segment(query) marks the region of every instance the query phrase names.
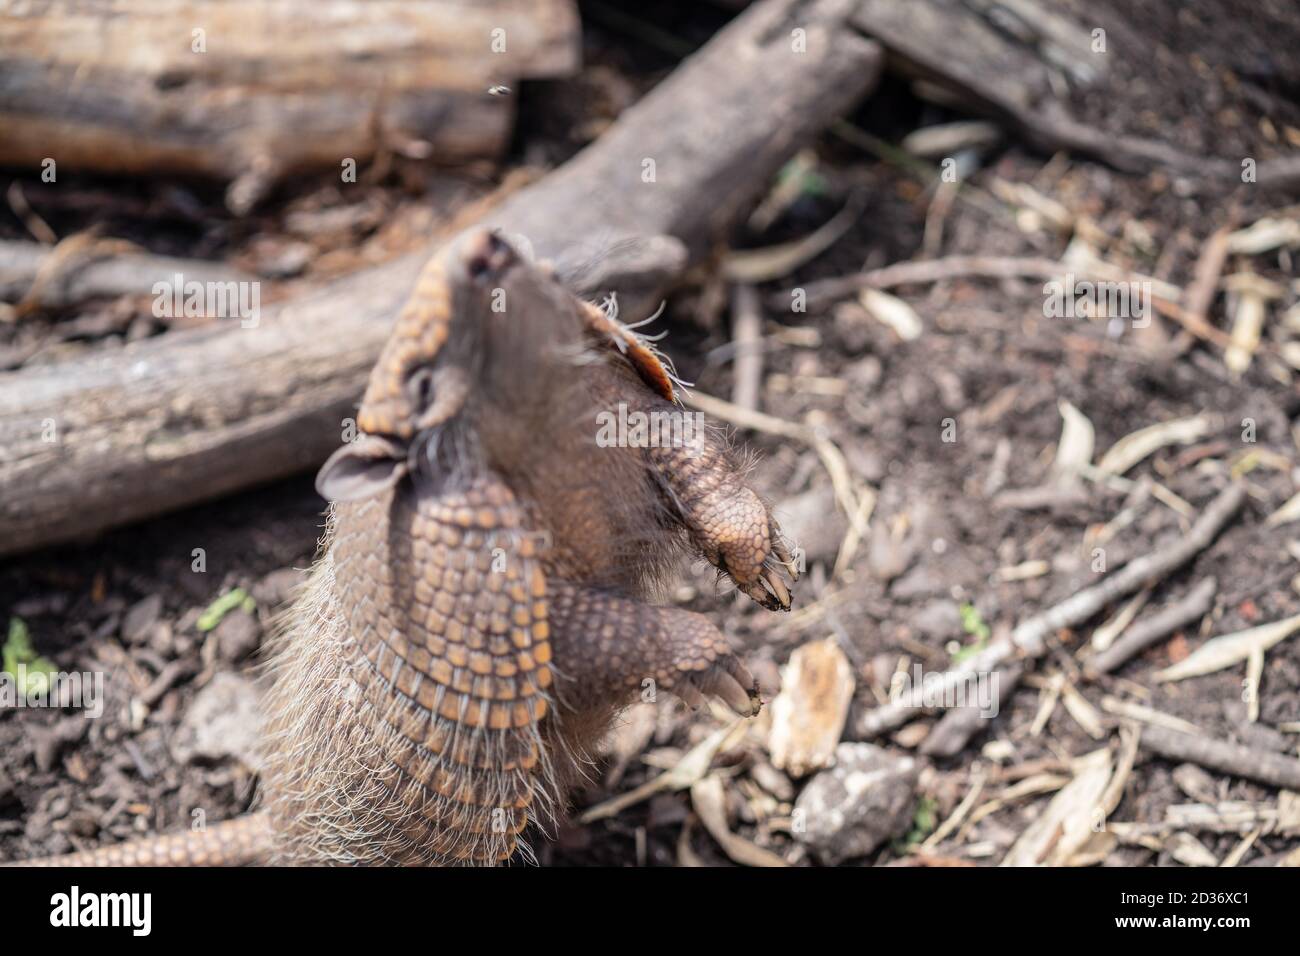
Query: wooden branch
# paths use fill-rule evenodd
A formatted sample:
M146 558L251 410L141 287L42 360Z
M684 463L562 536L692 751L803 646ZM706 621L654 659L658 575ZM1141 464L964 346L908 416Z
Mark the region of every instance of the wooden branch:
M904 285L936 282L962 278L977 278L1003 279L1012 278L1051 279L1066 274L1071 269L1059 261L1038 257L1025 258L969 255L960 255L934 260L906 261L869 271L814 281L804 287L808 309L820 308L868 288L884 290ZM790 302L790 295L789 291L777 295L772 301Z
M948 693L978 674L1005 666L1018 651L1023 659L1034 659L1043 655L1047 649L1046 636L1060 629L1077 626L1092 617L1109 604L1167 576L1209 546L1229 520L1238 512L1245 498L1244 486L1234 482L1221 491L1206 507L1191 529L1169 547L1134 559L1098 584L1075 593L1065 600L1019 624L1007 640L998 641L941 675L941 679L925 689L927 694ZM924 695L918 691L863 714L854 728L858 739L866 739L900 726L924 705ZM955 735L964 725L954 725L946 734ZM951 735L945 743L952 746Z
M949 709L926 737L920 749L923 755L935 757L951 757L959 753L980 728L986 726L991 718L985 716L983 710L976 705ZM1025 668L1018 664L1013 664L998 672L998 699L999 711L1005 705L1020 682Z
M732 403L751 412L758 409L762 386L764 360L762 334L763 318L757 293L752 285L740 284L732 288L731 312L732 316L734 355L733 364L734 378Z
M347 277L294 301L265 309L256 327L244 328L236 321L135 343L116 352L54 366L0 374L0 555L70 540L312 467L335 449L392 322L427 255L426 251ZM590 290L634 284L641 275L608 258L579 271L580 259L634 239L661 251L651 278L663 278L663 257L677 251L676 270L720 239L791 154L874 84L881 60L879 48L844 25L852 5L841 0L765 0L736 19L578 156L486 217L486 221L529 239L539 257L557 259ZM806 53L791 45L791 23L806 30Z
M1145 725L1141 732L1141 746L1170 760L1191 762L1207 768L1257 781L1271 786L1293 791L1300 790L1300 760L1283 754L1264 751L1225 741L1182 733L1155 725Z
M488 87L526 77L566 75L576 71L580 54L580 29L574 0L495 0L470 4L451 0L276 0L102 0L96 3L14 3L0 20L0 128L0 164L38 167L49 158L60 168L151 174L166 171L244 180L231 196L242 197L254 183L307 167L337 166L346 157L362 163L383 147L415 144L434 159L455 160L500 154L508 142L514 107L511 96L490 96Z
M1217 588L1217 581L1212 577L1202 580L1184 597L1158 612L1133 624L1113 645L1089 659L1084 665L1084 675L1091 680L1112 671L1138 653L1181 628L1200 620L1212 608Z
M1189 531L1171 546L1159 551L1139 556L1095 586L1082 590L1044 613L1018 625L1010 638L1015 645L1035 657L1042 654L1046 636L1060 629L1075 626L1087 620L1113 602L1166 577L1208 546L1240 508L1245 498L1244 486L1234 482L1228 486L1207 506Z

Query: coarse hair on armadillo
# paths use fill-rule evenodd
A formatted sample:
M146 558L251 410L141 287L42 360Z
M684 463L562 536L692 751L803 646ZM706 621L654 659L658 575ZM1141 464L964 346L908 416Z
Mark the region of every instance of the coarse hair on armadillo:
M337 596L332 552L333 512L323 553L294 607L282 619L273 642L269 665L274 681L267 703L268 718L265 735L264 799L275 830L275 863L448 865L503 861L517 851L527 860L533 855L519 835L525 822L552 825L558 802L557 772L542 728L534 724L506 731L469 728L433 714L427 716L449 734L445 754L462 745L475 767L514 769L473 771L447 760L447 770L476 776L474 807L430 792L396 769L392 756L411 746L400 731L402 699L396 692L380 695L388 703L378 710L356 681L356 669L366 665ZM508 793L531 793L527 809L501 812L513 799ZM535 746L539 759L530 770L517 765L517 756ZM555 751L567 758L567 747Z

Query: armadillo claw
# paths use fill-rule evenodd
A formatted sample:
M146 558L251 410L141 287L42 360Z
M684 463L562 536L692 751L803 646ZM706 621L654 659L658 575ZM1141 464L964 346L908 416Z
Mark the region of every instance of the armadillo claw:
M734 655L727 655L703 670L683 673L682 678L669 689L694 710L702 703L701 694L718 698L740 717L752 717L758 715L762 705L757 683L748 670Z
M791 577L792 582L797 582L799 578L799 568L785 544L784 540L779 528L773 519L770 530L772 552Z
M776 576L777 569L783 566L791 584L798 579L797 569L765 501L746 484L742 472L724 446L708 442L689 453L678 447L656 447L649 450L650 459L670 494L680 520L700 554L732 580L738 588L766 609L777 610L790 608L790 588Z
M789 611L791 606L791 594L777 571L766 566L760 573L758 580L747 585L740 585L739 589L767 610L778 611Z
M751 520L710 527L712 538L706 538L702 549L706 557L733 580L739 590L768 611L789 611L792 603L790 589L781 574L788 576L791 585L798 580L797 566L788 550L776 521L765 513L765 508L760 499L746 488L738 497L746 506L739 513L748 512ZM753 519L766 524L766 533L752 534L745 529L753 526Z

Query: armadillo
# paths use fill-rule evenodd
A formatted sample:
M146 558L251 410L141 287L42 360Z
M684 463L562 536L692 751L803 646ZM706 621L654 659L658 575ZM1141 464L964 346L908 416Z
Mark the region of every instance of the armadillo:
M649 603L683 553L699 553L765 609L789 609L796 572L778 526L719 431L699 428L677 400L676 380L653 346L605 310L572 294L545 263L535 263L494 230L474 229L450 243L425 266L372 372L349 437L320 470L316 487L331 504L319 559L272 644L259 810L202 832L152 838L53 859L69 864L492 864L528 855L525 837L556 819L573 784L587 772L593 749L623 707L664 690L695 706L712 695L743 716L760 708L757 684L718 629L703 615Z

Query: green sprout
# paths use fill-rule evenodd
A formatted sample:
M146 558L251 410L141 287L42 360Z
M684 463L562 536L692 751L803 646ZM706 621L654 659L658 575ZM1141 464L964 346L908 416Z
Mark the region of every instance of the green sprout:
M934 797L924 794L918 801L914 811L912 829L903 837L894 841L893 848L895 852L901 855L919 844L935 830L938 824L937 816L938 804Z
M57 669L56 665L48 659L37 654L32 644L27 625L22 619L15 617L10 620L7 639L0 651L0 669L9 674L16 682L20 667L25 667L25 684L22 689L24 694L36 696L47 693L50 686L50 679Z
M810 164L798 156L786 163L777 175L778 186L783 190L793 192L794 195L805 195L816 198L826 195L829 187L826 178Z
M973 642L962 647L953 655L954 662L960 662L984 649L991 635L990 629L973 604L963 603L959 608L963 631L975 639Z
M253 598L242 588L234 588L210 604L197 620L196 627L201 632L207 632L215 629L224 617L231 611L240 608L251 614L255 610L256 604Z

